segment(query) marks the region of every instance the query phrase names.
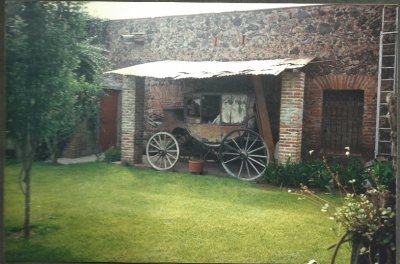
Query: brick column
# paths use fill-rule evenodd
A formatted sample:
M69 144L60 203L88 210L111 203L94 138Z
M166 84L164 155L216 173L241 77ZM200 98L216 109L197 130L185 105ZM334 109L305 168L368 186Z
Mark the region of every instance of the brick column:
M143 139L144 117L144 78L141 78L133 76L124 76L123 80L122 99L122 109L121 118L122 122L121 131L121 160L126 163L133 165L134 164L142 163Z
M280 118L279 147L279 163L285 163L290 156L292 161L297 162L301 161L302 134L303 122L304 87L305 79L305 74L301 72L296 72L284 71L282 74L281 103Z

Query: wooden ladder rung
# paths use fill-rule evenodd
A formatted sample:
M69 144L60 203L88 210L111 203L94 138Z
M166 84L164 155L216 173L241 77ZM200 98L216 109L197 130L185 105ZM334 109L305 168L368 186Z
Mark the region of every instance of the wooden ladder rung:
M396 34L399 32L397 31L393 31L389 32L381 32L381 34L386 35L392 34Z

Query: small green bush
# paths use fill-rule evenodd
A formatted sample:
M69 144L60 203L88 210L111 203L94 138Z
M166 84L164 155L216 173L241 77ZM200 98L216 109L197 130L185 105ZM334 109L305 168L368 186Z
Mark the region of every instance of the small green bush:
M334 186L331 173L337 176L349 191L361 192L365 191L364 184L365 184L364 180L369 178L366 174L363 161L355 158L349 158L345 161L333 160L326 161L320 160L310 160L300 163L294 163L289 161L285 164L272 164L268 166L264 175L265 182L282 187L299 187L303 185L315 188L331 190ZM375 170L379 170L378 175L382 175L381 170L389 170L381 166L374 166Z
M387 160L382 161L376 160L371 166L367 168L365 174L366 178L370 181L372 185L376 186L379 191L383 189L386 189L393 193L397 192L396 191L396 179L393 166L391 161L385 161Z
M116 161L120 161L121 157L121 153L120 149L114 147L110 147L104 154L104 157L103 161L107 163L115 162Z
M365 191L365 188L363 186L364 181L366 178L365 173L364 162L360 159L350 157L350 158L343 159L337 160L333 159L326 162L326 166L329 166L334 174L338 176L338 180L345 186L348 191L353 192L360 193Z
M306 162L305 163L305 167L307 167L308 177L308 179L304 184L311 187L323 189L327 189L331 191L333 184L332 178L325 166L322 160L311 160Z
M302 163L294 163L289 161L285 164L272 164L268 166L266 171L264 175L264 180L268 183L279 186L292 187L298 187L303 184L303 185L307 185L319 187L324 184L321 175L320 170L323 166L322 161L309 161Z

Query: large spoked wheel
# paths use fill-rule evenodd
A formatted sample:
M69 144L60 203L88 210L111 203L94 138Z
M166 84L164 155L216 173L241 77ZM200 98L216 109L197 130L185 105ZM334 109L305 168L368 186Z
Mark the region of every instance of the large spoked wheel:
M177 162L179 158L179 146L177 141L173 135L169 133L165 132L158 132L151 137L148 142L146 148L146 152L147 158L150 164L154 169L159 170L167 170L173 168Z
M251 130L245 129L238 129L240 130L235 130L227 134L222 141L219 154L222 165L226 172L232 176L237 177L243 180L251 181L259 178L264 174L269 158L268 148L259 134Z

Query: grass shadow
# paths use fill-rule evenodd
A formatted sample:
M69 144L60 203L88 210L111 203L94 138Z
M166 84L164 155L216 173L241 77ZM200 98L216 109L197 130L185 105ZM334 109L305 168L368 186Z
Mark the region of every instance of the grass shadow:
M5 226L5 234L9 242L14 241L11 243L6 243L5 252L6 260L12 262L29 262L36 261L40 262L57 261L64 261L77 260L69 250L58 247L47 247L35 244L39 240L48 235L60 229L60 226L55 224L39 223L31 226L30 239L25 239L23 236L24 231L22 226Z
M31 226L31 236L44 236L56 231L60 229L60 226L56 224L40 223ZM6 226L5 228L5 232L6 236L12 237L18 239L23 237L23 227L21 226Z
M21 240L14 244L12 248L8 248L6 243L5 257L7 262L63 262L67 261L70 262L74 262L81 261L69 250L65 248L55 247L48 247L31 243L29 240Z

